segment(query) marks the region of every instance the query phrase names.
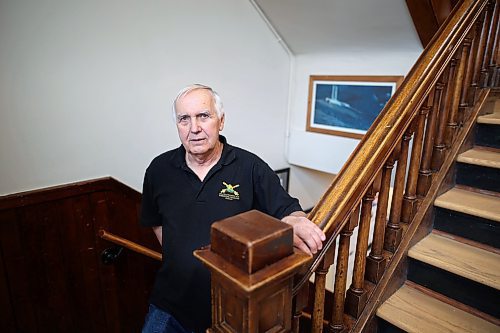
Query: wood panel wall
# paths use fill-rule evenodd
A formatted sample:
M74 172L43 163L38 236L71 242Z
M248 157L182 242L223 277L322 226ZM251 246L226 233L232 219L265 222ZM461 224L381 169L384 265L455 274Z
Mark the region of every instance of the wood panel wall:
M101 228L158 251L160 247L151 229L138 226L138 217L141 195L110 177L84 182L0 197L0 320L2 332L139 332L142 325L155 275L160 263L150 258L124 250L118 260L112 265L106 265L101 262L101 251L114 245L98 237L98 232Z
M427 46L439 28L450 14L452 10L459 1L460 0L406 0L407 6L424 49Z

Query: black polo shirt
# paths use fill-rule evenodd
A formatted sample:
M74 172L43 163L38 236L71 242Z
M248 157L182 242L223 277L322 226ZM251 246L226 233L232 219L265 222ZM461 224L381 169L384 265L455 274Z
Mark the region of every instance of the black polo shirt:
M301 209L297 199L290 197L280 184L279 179L269 166L257 156L245 150L229 145L224 137L220 135L220 141L224 144L221 158L209 172L202 182L187 165L185 159L186 152L182 144L179 148L163 153L154 159L146 171L143 187L141 222L143 226L163 226L163 263L157 275L151 298L151 303L173 314L186 328L202 332L211 325L210 288L210 272L191 254L195 250L210 243L210 226L214 222L255 208L279 219Z

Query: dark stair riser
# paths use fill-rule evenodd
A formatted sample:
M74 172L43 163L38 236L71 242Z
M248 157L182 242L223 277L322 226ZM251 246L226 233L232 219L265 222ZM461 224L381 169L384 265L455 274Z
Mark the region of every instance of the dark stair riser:
M500 169L493 168L464 163L457 163L457 168L456 183L459 184L495 192L500 192Z
M500 148L500 126L492 124L477 124L476 128L475 139L476 145L496 148Z
M435 212L434 229L445 232L488 245L493 247L500 248L500 222L498 222L454 211L438 207L435 207Z
M379 317L377 317L377 333L403 333L407 332L403 330L394 325L387 321Z
M485 285L446 271L436 267L411 258L409 258L408 279L436 292L495 317L500 317L500 307L497 305L500 298L500 291Z

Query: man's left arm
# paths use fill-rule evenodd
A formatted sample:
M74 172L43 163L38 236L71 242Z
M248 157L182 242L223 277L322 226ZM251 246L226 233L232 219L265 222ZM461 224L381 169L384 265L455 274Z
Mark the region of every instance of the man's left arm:
M318 226L308 219L306 214L301 211L296 211L283 218L282 221L292 226L294 233L294 246L298 248L307 254L312 255L316 253L322 249L323 242L326 238L324 233Z

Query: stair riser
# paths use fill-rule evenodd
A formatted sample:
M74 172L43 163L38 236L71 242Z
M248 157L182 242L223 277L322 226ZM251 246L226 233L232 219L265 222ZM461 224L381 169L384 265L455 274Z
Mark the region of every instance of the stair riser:
M442 231L462 237L471 240L485 244L493 247L500 248L500 223L486 219L450 210L444 209L439 207L435 207L435 212L434 229Z
M377 333L405 333L407 332L403 330L385 320L381 318L377 318Z
M500 126L492 124L477 124L475 137L476 145L484 146L489 147L500 148Z
M457 170L456 183L459 184L477 188L496 192L500 191L500 169L492 168L481 166L463 163L457 163Z
M441 269L414 259L409 258L408 279L414 282L471 307L475 308L483 312L496 317L500 317L500 307L497 305L500 298L500 291Z

